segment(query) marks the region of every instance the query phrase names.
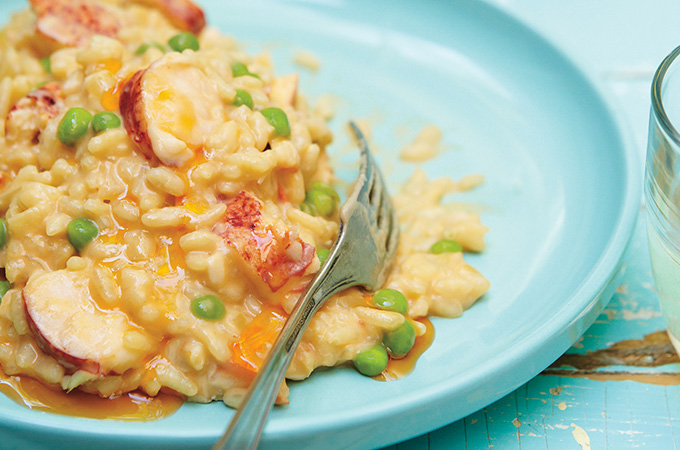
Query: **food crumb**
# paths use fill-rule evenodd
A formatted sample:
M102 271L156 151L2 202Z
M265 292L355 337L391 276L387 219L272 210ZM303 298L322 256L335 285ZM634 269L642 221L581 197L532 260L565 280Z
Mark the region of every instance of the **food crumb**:
M318 71L321 66L321 62L311 51L301 50L294 53L293 62L298 65L312 71Z
M442 137L442 133L440 129L434 125L426 125L419 133L413 142L404 147L401 151L400 157L403 161L410 162L422 162L435 158L440 151Z
M322 117L327 120L332 119L335 115L335 114L339 100L337 97L329 94L322 94L318 99L315 107L314 112Z
M514 418L512 421L513 425L517 428L520 428L521 424L522 424L520 420L518 418Z
M484 176L480 174L470 174L472 175L467 175L461 178L458 183L459 187L462 191L466 191L471 190L483 184L484 184L485 180Z
M565 402L561 402L557 405L558 409L559 409L563 411L567 409L567 406Z

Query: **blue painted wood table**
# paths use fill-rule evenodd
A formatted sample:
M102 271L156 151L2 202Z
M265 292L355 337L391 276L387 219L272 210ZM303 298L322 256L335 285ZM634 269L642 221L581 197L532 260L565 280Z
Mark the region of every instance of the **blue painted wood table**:
M495 448L500 449L627 449L632 448L669 449L678 448L680 440L680 362L666 334L654 287L648 255L645 208L642 204L636 228L622 262L622 276L611 301L595 322L565 354L538 376L505 397L477 412L446 427L391 447L398 450ZM680 41L680 3L676 0L650 0L643 2L628 0L569 0L489 0L494 4L536 30L572 58L603 90L617 110L623 114L640 156L640 171L644 170L651 79L658 64Z

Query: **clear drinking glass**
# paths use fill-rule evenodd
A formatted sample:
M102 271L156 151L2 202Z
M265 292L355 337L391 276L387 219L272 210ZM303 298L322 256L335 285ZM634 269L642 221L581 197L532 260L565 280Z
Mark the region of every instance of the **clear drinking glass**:
M660 65L653 79L651 93L651 106L646 163L645 194L647 212L647 224L652 268L663 317L666 323L668 334L676 349L680 354L680 132L680 46L673 50Z

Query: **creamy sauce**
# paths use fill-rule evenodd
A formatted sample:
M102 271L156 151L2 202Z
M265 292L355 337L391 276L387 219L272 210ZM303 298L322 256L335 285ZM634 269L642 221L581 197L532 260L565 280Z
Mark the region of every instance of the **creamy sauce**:
M183 399L175 395L160 393L155 397L151 397L139 392L131 392L115 398L102 398L94 394L90 394L77 390L67 393L59 389L51 388L32 378L21 376L10 376L0 373L0 392L17 403L30 409L64 415L96 419L105 419L131 421L152 421L168 417L175 413L183 403Z

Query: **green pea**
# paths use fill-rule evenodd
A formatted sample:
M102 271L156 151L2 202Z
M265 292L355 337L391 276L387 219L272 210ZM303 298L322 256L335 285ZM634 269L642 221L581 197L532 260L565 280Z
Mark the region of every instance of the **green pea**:
M215 321L224 317L226 313L223 303L220 299L213 295L203 295L193 299L191 303L191 311L197 318L205 320Z
M251 76L260 79L258 75L251 72L249 70L245 64L241 62L236 61L231 64L232 73L233 77L247 76Z
M328 257L330 253L330 249L321 248L317 250L317 256L321 264L322 265Z
M339 197L336 191L331 186L324 182L320 181L314 181L310 190L306 194L306 198L300 206L301 211L313 216L320 215L326 217L330 217L335 211L336 206L339 201Z
M317 215L328 218L334 213L336 207L336 203L334 198L323 191L314 189L307 191L305 199L303 203L307 203Z
M8 238L8 226L7 221L5 218L1 218L0 221L0 248L4 248L7 242Z
M452 240L445 239L435 242L430 248L430 252L434 254L449 253L462 252L462 246L458 243Z
M371 300L372 303L380 309L398 312L405 315L408 309L408 302L404 295L399 291L394 289L386 288L385 289L381 289L375 292Z
M402 325L393 330L390 330L385 333L383 337L383 343L392 356L399 358L405 356L412 348L415 342L415 330L410 321L406 320Z
M312 189L318 190L321 191L334 198L336 202L339 201L339 197L335 189L328 184L322 181L314 181L312 184Z
M181 52L187 49L190 49L194 51L198 51L200 46L196 36L191 33L187 32L183 32L176 35L169 39L168 44L173 51Z
M361 352L354 358L353 363L357 370L362 374L368 376L375 376L380 374L386 369L389 358L385 349L383 346L379 344Z
M70 146L74 146L88 131L89 126L93 116L86 110L82 108L76 107L68 110L59 124L57 130L57 135L60 141L65 145Z
M276 136L285 137L290 136L291 132L289 122L287 116L283 110L277 107L269 107L271 108L266 108L261 111L262 115L266 118L269 123L274 127Z
M93 131L96 133L99 133L106 130L120 127L121 123L121 119L115 114L111 112L102 112L95 114L91 122Z
M5 280L0 280L0 300L8 292L11 287L9 282Z
M84 247L98 236L99 230L95 222L89 219L83 218L79 218L71 220L67 227L67 236L70 243L79 253Z
M252 97L248 91L240 89L236 89L236 95L232 105L238 106L245 105L252 110L254 105Z
M315 216L315 211L313 206L308 203L303 201L300 206L301 211L302 211L312 216Z
M52 73L51 68L51 61L49 57L45 57L47 58L42 58L40 61L40 63L44 69L47 73Z
M141 55L151 48L155 48L158 49L164 53L165 53L166 49L166 47L159 43L154 41L147 41L140 45L135 52L136 55Z

